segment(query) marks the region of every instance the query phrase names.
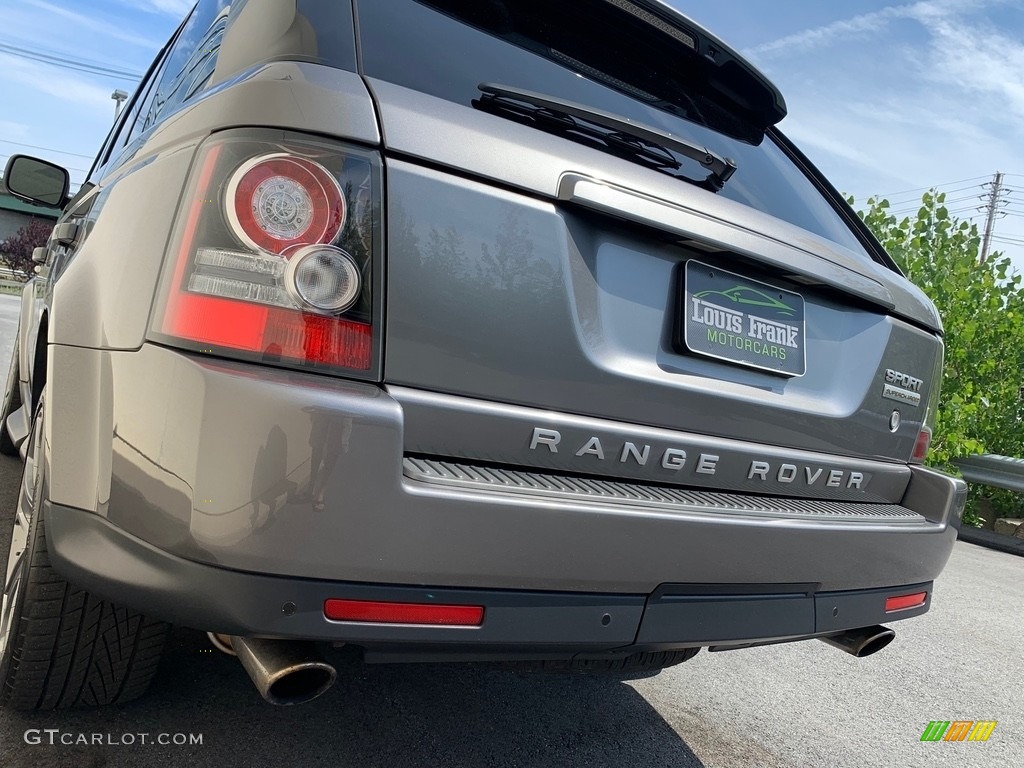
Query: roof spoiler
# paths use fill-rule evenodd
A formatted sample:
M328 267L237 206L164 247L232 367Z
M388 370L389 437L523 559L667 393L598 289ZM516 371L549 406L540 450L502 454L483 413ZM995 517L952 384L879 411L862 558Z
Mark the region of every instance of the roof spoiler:
M657 28L691 49L699 59L708 89L727 108L763 132L783 119L788 111L781 92L770 80L747 60L716 37L662 0L604 0Z

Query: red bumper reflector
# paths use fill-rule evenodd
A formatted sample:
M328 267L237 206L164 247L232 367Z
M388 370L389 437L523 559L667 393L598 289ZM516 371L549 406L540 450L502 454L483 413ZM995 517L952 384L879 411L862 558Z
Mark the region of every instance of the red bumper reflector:
M483 620L484 606L424 604L362 601L338 599L327 599L324 606L324 614L330 620L381 623L456 626L480 626Z
M912 594L890 597L885 600L885 612L891 612L910 608L919 607L925 603L927 596L927 592L920 592Z

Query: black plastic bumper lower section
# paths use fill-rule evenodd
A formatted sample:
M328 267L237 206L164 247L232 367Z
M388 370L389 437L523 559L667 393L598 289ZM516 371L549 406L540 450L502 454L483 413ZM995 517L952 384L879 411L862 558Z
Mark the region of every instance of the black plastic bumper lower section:
M810 637L917 616L928 610L932 583L842 592L818 592L815 584L664 585L650 595L630 595L459 589L365 584L268 576L219 568L179 558L132 536L93 513L46 503L44 507L51 564L70 581L107 599L173 623L226 634L345 642L409 658L421 656L516 658L619 650L741 645ZM483 605L486 614L480 627L438 627L330 621L324 616L324 602L331 598L393 602ZM886 614L886 597L926 591L923 605Z

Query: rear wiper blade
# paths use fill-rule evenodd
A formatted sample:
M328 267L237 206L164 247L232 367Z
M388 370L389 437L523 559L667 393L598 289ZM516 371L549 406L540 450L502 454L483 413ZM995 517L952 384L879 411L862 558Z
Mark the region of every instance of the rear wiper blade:
M681 166L672 153L688 158L710 171L704 180L685 179L715 192L720 190L738 168L734 162L707 149L666 132L573 102L507 86L486 83L477 86L483 95L472 102L474 107L486 111L508 114L521 118L529 118L540 128L551 131L573 132L604 143L610 150L640 158L656 168L664 170L678 170Z

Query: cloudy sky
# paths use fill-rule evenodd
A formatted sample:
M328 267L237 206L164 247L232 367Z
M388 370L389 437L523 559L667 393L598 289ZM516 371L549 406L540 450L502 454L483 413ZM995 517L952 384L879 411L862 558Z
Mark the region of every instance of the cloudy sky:
M947 193L948 209L983 226L982 200L996 171L1006 173L1002 215L995 223L993 246L1007 252L1024 273L1024 0L930 0L901 4L868 0L672 0L675 5L749 57L777 83L786 98L790 113L781 126L840 189L862 200L871 195L887 195L895 212L913 212L924 187L934 186Z
M886 194L896 211L913 211L923 189L933 186L947 192L950 210L984 224L979 207L996 170L1007 174L1002 217L996 221L994 246L1011 255L1024 272L1024 0L927 0L902 4L865 0L669 0L750 58L778 84L791 110L782 127L841 190L863 199L869 195ZM109 97L114 88L130 89L193 2L185 0L0 0L0 162L13 152L34 153L65 164L80 183L112 121L114 104Z

